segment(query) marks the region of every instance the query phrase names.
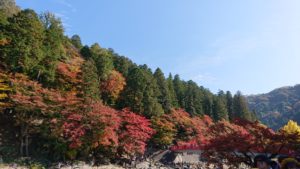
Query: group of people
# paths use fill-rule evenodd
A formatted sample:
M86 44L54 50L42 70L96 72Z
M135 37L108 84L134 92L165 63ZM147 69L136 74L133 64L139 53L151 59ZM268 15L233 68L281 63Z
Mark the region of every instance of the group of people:
M254 168L261 169L300 169L300 161L295 158L291 158L286 156L283 156L279 157L277 161L272 160L270 159L265 155L257 155L254 159Z

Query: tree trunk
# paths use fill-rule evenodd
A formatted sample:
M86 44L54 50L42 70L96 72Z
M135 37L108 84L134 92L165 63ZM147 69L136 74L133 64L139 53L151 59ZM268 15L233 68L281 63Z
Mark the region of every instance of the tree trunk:
M25 149L26 153L25 151L26 154L26 157L29 157L29 150L28 146L29 148L28 140L29 136L28 138L28 134L26 134L25 138L26 136L25 140L26 138L25 143L25 147L26 145Z
M24 145L23 134L23 125L21 125L20 134L21 143L20 146L20 154L22 158L23 156L23 149Z
M23 155L23 144L24 146L22 135L21 137L21 141L20 150L20 154L22 158Z
M22 158L24 155L24 146L25 148L25 156L28 157L29 153L28 145L29 145L28 127L29 126L25 126L24 124L22 125L21 126L20 137L21 141L20 148L20 154Z
M37 77L37 81L38 81L41 73L41 69L40 71L39 69Z

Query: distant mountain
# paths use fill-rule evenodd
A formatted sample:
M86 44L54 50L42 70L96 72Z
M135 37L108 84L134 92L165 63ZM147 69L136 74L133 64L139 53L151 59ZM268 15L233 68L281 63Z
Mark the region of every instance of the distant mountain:
M264 94L255 95L251 95L247 97L250 109L255 111L259 119L265 124L272 128L277 130L285 124L291 119L296 121L300 124L300 84L292 87L284 87L276 89L268 93Z

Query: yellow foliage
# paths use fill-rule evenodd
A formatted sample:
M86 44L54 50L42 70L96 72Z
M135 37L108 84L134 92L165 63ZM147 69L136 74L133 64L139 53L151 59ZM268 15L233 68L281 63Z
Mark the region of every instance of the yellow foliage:
M0 92L7 91L11 91L11 88L6 84L5 83L3 80L2 82L0 78Z
M282 128L282 132L283 131L288 134L299 133L300 135L300 126L297 124L298 123L292 120L288 120L290 121Z
M12 90L9 85L8 86L7 79L8 79L6 75L2 73L0 73L0 108L2 108L6 106L7 104L5 103L5 99L8 98L7 92L11 91Z
M7 39L3 38L4 39L0 39L0 46L3 46L10 43L9 42Z
M287 165L290 164L294 164L299 167L300 165L300 164L296 159L292 158L287 158L283 160L281 164L282 169L283 168L287 168Z
M9 96L5 93L0 93L0 100L7 98Z

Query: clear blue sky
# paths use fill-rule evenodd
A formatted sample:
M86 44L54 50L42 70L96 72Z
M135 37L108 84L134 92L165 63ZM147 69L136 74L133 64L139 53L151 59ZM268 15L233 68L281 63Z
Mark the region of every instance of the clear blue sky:
M283 86L300 84L300 0L219 0L105 0L21 0L17 0L17 4L23 8L32 8L39 12L46 11L52 12L61 18L65 26L66 35L80 34L84 44L91 44L97 41L103 47L113 48L117 53L128 57L138 64L147 64L153 69L159 67L166 73L178 74L185 80L191 79L215 92L219 89L233 91L241 90L245 94L254 94L268 92L273 89Z

